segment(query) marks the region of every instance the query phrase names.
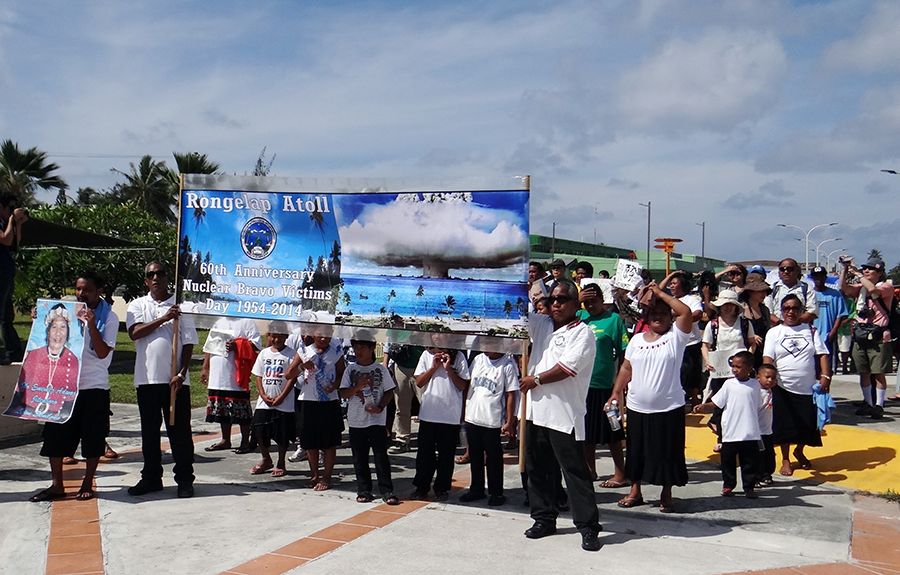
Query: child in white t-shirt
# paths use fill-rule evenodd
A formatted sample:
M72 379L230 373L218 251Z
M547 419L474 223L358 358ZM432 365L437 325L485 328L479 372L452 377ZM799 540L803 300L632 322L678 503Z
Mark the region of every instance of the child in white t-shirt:
M343 419L338 391L346 365L341 349L331 345L330 328L319 326L313 334L312 343L296 354L290 365L289 377L297 377L302 381L295 406L300 409L299 441L302 447L306 449L311 475L307 485L317 491L329 490L332 486L332 474L336 456L336 448L342 443ZM319 452L323 453L323 471L319 473Z
M759 423L759 413L762 409L761 387L758 381L750 377L753 367L753 355L747 351L741 351L733 356L730 360L734 377L725 381L720 390L706 403L694 407L693 413L712 413L716 407L723 409L722 422L722 447L720 454L723 482L722 496L731 496L737 484L737 461L740 457L741 474L744 493L748 499L756 499L755 485L759 472L760 447L761 437Z
M509 436L516 425L515 406L516 392L519 388L517 369L509 355L498 352L486 352L475 356L470 367L471 377L465 407L465 417L471 475L469 491L460 497L460 502L470 502L485 498L484 484L485 466L487 470L488 490L490 495L488 506L500 506L507 500L503 494L503 469L501 435ZM504 411L509 416L503 424Z
M446 501L449 497L454 465L454 457L459 437L463 403L463 394L469 381L469 369L464 353L457 350L430 346L421 356L415 372L416 385L423 390L419 417L420 421L415 475L413 482L415 489L410 498L419 500L426 499L433 479L434 501ZM435 343L442 341L436 334Z
M776 454L773 442L773 426L772 390L777 384L777 368L771 364L762 364L757 371L757 377L761 387L762 408L759 414L759 423L764 449L760 455L759 476L756 487L758 488L764 485L769 485L773 483L772 476L776 468Z
M386 367L375 361L375 340L371 334L361 331L350 341L357 361L346 366L340 386L340 396L348 400L347 418L349 427L349 437L357 483L357 502L366 503L373 501L371 471L369 467L369 455L370 447L373 454L379 487L383 501L389 505L396 505L400 502L394 494L388 452L388 434L386 424L386 408L393 399L394 381Z
M270 470L273 477L280 477L286 474L285 462L286 450L295 433L294 405L292 398L293 392L287 376L288 367L295 354L294 350L285 344L288 334L286 323L279 321L272 321L269 326L267 336L267 347L260 352L251 371L256 377L256 384L259 396L252 422L252 428L262 456L261 460L250 472L255 475L264 473ZM278 461L274 468L269 448L270 440L275 442L278 447Z

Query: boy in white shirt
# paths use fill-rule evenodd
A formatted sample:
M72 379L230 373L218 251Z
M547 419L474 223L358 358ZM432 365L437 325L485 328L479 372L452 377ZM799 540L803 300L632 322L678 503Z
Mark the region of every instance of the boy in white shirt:
M390 465L387 449L388 445L387 418L386 408L393 400L394 381L386 367L375 361L375 338L370 332L360 331L350 340L357 361L349 364L344 372L340 386L340 396L348 400L347 418L349 427L349 435L354 467L357 479L357 503L367 503L373 501L371 472L369 466L369 455L370 447L373 454L379 487L383 501L389 505L396 505L400 502L393 492Z
M757 377L761 387L762 408L759 414L760 431L764 449L760 455L759 474L756 487L773 484L772 476L776 468L776 455L773 442L773 423L772 390L777 384L777 369L773 364L765 363L760 366L757 371Z
M293 392L287 376L288 367L296 352L285 344L288 330L285 322L274 321L269 324L267 336L267 347L260 352L252 369L252 374L256 376L256 383L259 396L252 422L252 426L262 457L261 461L250 471L255 475L264 473L270 470L273 477L285 476L285 459L287 447L294 435L295 428ZM273 464L269 449L269 441L273 439L278 447L278 461L273 470Z
M753 355L746 350L733 355L731 360L733 378L726 380L721 389L707 402L694 407L693 413L711 413L717 406L723 410L722 421L722 448L720 454L723 479L722 496L732 496L737 482L737 458L740 457L741 473L744 493L748 499L756 499L755 485L758 474L759 457L761 437L759 423L759 413L762 409L761 387L758 381L750 376L753 366Z
M410 497L415 500L425 500L434 479L434 501L446 501L449 497L453 474L455 450L458 443L463 404L463 395L470 378L465 354L456 350L430 346L421 356L415 372L417 386L423 389L419 417L418 450L416 460L416 471L413 483L415 490ZM437 334L434 343L441 341Z
M500 506L507 500L503 494L503 470L501 434L509 436L516 425L515 407L516 401L516 392L519 388L517 370L509 355L498 352L486 352L475 356L470 367L471 377L465 408L465 418L470 460L471 480L469 491L460 497L460 502L470 502L485 498L484 484L485 466L487 467L488 491L490 495L488 506ZM504 410L507 415L507 422L503 423Z

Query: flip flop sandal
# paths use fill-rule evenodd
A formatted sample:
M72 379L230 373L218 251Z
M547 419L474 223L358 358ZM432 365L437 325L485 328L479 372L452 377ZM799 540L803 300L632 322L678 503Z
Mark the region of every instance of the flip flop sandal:
M626 497L618 501L617 506L624 508L630 508L645 504L642 495L638 497Z
M329 483L321 482L320 480L313 488L314 491L321 491L330 490L333 486Z
M265 464L261 463L254 466L251 470L251 475L258 475L263 474L273 469L274 465L270 463L271 464Z
M286 470L283 468L278 468L276 467L271 473L272 478L273 477L282 477L286 474Z
M383 501L388 505L399 505L400 503L399 499L393 494L388 494L383 496Z
M366 493L359 494L356 499L357 503L368 503L373 501L374 498L371 492L364 492Z
M250 453L253 451L248 447L250 446L242 446L232 451L236 454L245 454Z
M659 506L659 511L662 513L670 514L675 512L675 507L673 503L665 504L661 503Z
M229 450L231 449L231 445L229 444L216 443L205 448L204 451L209 452Z
M47 488L36 494L30 498L30 502L39 502L50 501L64 497L66 493L56 493Z
M458 464L462 465L467 464L470 462L470 458L467 456L459 456L455 458L455 463Z
M84 501L94 499L96 494L92 489L80 489L76 495L74 499Z
M619 488L623 487L630 486L630 482L621 482L610 480L606 480L599 483L598 482L598 486L604 488Z

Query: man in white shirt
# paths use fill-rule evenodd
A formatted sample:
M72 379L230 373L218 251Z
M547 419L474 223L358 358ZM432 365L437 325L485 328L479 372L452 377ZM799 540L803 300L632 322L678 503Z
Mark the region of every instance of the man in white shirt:
M129 494L135 496L162 490L163 467L161 462L160 427L165 420L167 434L175 462L174 471L178 497L193 497L193 470L194 454L190 421L190 398L188 372L193 346L199 342L191 315L180 317L178 334L180 354L173 374L172 364L174 329L174 320L182 315L175 301L175 295L168 291L168 272L163 264L152 262L145 267L145 284L149 290L149 294L128 303L126 325L130 338L135 341L136 355L134 377L141 423L143 466L140 482L127 490ZM175 394L175 424L169 425L170 394L173 390Z
M76 496L77 500L88 500L94 498L93 479L100 458L104 453L109 428L110 394L108 370L116 342L119 320L109 304L101 298L105 282L97 273L87 272L80 275L75 284L76 299L85 304L84 312L79 312L77 320L85 327L84 345L81 357L82 364L78 385L79 391L70 419L62 424L46 422L43 432L44 444L40 454L49 458L52 478L52 486L31 497L31 501L48 501L65 495L63 479L63 458L74 453L80 439L82 446L82 453L86 460L86 469L82 484ZM75 321L70 329L76 328Z
M597 535L601 529L592 482L583 458L583 451L577 442L585 439L584 417L586 412L586 399L596 351L595 338L590 328L575 317L579 306L577 288L571 280L561 279L551 292L549 298L550 316L535 314L529 316L529 330L533 343L533 353L529 367L529 374L520 380L520 390L528 393L526 415L526 466L531 514L536 523L525 532L526 537L536 539L555 533L558 512L555 505L556 491L554 457L558 463L566 480L574 523L582 536L582 549L596 551L602 547Z

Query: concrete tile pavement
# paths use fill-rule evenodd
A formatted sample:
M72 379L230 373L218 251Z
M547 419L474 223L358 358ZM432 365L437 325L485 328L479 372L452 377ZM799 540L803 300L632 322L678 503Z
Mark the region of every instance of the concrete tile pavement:
M243 573L329 573L350 568L360 573L449 572L477 573L502 569L569 573L618 565L630 573L712 574L737 572L806 573L900 572L897 553L900 529L896 503L857 497L844 485L854 477L898 477L892 470L897 454L865 459L867 443L893 433L900 410L892 407L885 421L830 427L823 451L809 450L818 474L780 478L755 501L719 497L720 475L709 453L711 438L703 427L690 428L690 485L675 491L678 514L664 517L653 504L626 510L615 506L626 489L597 489L606 546L598 553L584 553L567 513L559 518L560 535L531 542L521 534L530 524L515 466L507 467L505 479L510 502L502 508L459 504L456 492L448 503L405 502L398 508L356 503L349 450L339 450L337 470L345 475L330 492L315 492L301 487L308 476L305 464L289 464L286 478L248 475L259 455L236 455L230 452L197 452L197 496L189 500L176 500L167 463L166 491L138 498L129 497L124 490L138 480L141 465L139 447L135 406L116 406L111 444L125 454L119 461L102 465L97 478L99 498L85 505L72 499L35 505L27 497L50 482L47 461L37 455L40 444L8 445L0 450L0 574L97 572L97 541L103 545L100 566L105 573ZM391 456L397 494L410 492L414 455ZM217 440L217 426L203 423L201 410L194 410L194 428L199 449ZM846 433L853 448L849 463L824 451ZM852 380L835 385L835 396L856 399ZM600 451L598 464L601 475L612 472L607 456ZM652 503L659 491L649 486L644 496ZM847 416L848 405L841 405L835 419ZM92 504L96 510L96 520L82 510Z

